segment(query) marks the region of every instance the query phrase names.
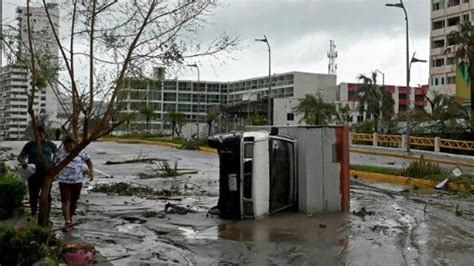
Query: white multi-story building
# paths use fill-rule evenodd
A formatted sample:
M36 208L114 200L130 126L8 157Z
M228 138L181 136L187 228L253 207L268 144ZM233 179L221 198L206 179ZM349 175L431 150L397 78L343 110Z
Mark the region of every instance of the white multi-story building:
M430 55L430 90L439 92L445 94L456 95L456 61L453 53L448 48L453 47L455 44L452 39L448 37L448 33L458 30L458 26L461 21L471 21L474 14L474 0L431 0L431 24Z
M31 76L28 69L22 67L19 61L17 64L8 65L2 68L0 84L0 91L2 98L0 101L0 118L4 122L0 124L0 137L7 139L19 139L24 137L24 132L30 120L27 110L27 90L30 94L31 84ZM54 36L49 23L44 7L30 7L30 21L35 51L41 59L43 64L46 60L51 71L58 68L58 46L54 40ZM37 98L35 98L35 111L38 116L47 117L48 122L53 122L57 120L57 114L58 104L52 88L56 89L57 84L53 83L51 84L47 83L44 90L36 92ZM28 54L29 44L28 39L27 16L26 7L20 7L16 9L17 15L19 34L19 49L20 55ZM51 3L46 5L50 13L55 28L59 31L59 9L57 4Z
M24 138L24 133L30 122L30 117L27 112L28 104L27 92L30 93L31 83L31 75L27 69L18 65L8 65L0 69L0 139L9 140L16 140ZM46 96L46 91L37 91L34 100L33 110L40 117L46 113L46 107L47 103Z
M189 122L198 122L205 123L205 117L210 108L217 106L238 106L243 103L248 102L264 101L268 94L268 76L228 82L198 81L171 79L163 79L161 83L157 77L152 80L145 80L127 83L128 93L123 101L124 113L135 113L136 117L130 122L132 128L138 124L142 126L138 128L145 129L145 118L141 111L146 106L156 111L149 123L151 130L161 130L169 128L169 124L166 120L167 113L176 112L185 114ZM319 93L325 97L336 98L337 90L336 76L332 75L298 72L287 72L289 73L276 74L272 76L272 98L302 98L307 94L314 94Z

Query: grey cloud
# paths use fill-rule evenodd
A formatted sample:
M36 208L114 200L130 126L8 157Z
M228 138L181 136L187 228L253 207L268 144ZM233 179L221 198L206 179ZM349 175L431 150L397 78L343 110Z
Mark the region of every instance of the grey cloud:
M230 29L241 33L244 37L257 31L271 35L277 41L289 40L308 33L317 32L328 32L333 35L347 36L355 39L378 32L385 32L389 34L404 30L404 15L401 9L385 7L385 0L361 0L357 1L341 0L322 0L318 1L304 0L271 0L250 1L244 0L225 0L223 7L212 20L218 28ZM405 2L409 15L411 36L426 35L429 24L429 1L423 0L413 0ZM386 0L389 2L397 0Z

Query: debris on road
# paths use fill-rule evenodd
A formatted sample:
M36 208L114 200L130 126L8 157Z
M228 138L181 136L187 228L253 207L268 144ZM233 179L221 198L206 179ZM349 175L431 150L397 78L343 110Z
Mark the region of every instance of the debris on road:
M362 207L359 211L355 211L354 209L353 214L360 217L364 217L368 215L373 215L376 213L373 211L366 211L365 207Z
M158 161L167 161L167 159L155 158L138 158L136 159L125 160L119 161L107 161L103 164L108 165L123 164L142 163L152 163Z
M169 189L155 190L152 188L144 186L133 186L129 184L122 182L111 184L100 184L96 186L92 189L93 192L112 193L123 196L137 196L141 197L156 196L166 196L181 195L178 187L172 185Z
M197 174L198 172L197 170L191 169L179 169L178 167L178 163L176 160L173 167L172 168L168 161L162 161L158 163L155 163L156 167L152 169L147 172L142 172L137 175L142 179L148 179L161 177L162 178L175 177L190 174Z
M170 203L166 203L165 208L165 212L167 213L174 214L178 214L183 215L189 213L193 213L197 211L184 207L180 206Z

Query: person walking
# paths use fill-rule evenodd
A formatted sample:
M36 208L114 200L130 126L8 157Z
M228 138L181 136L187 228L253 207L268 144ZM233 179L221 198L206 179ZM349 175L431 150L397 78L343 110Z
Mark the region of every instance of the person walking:
M64 169L58 174L59 187L61 196L62 208L65 224L63 231L68 232L72 230L72 218L75 212L82 188L83 176L83 164L85 163L88 168L88 175L91 182L93 179L93 163L85 151L81 151L72 161L68 163ZM76 141L70 137L67 136L63 141L63 148L57 153L56 161L59 162L65 159L76 146Z
M17 159L20 164L24 169L28 168L28 164L35 164L35 171L27 180L28 185L30 209L31 209L31 215L34 216L37 214L38 206L38 200L43 183L47 172L53 165L53 157L57 150L56 144L46 139L46 134L45 130L42 126L38 126L37 129L40 141L40 150L37 149L37 144L35 140L27 142L22 149ZM51 203L51 193L48 194L49 203Z

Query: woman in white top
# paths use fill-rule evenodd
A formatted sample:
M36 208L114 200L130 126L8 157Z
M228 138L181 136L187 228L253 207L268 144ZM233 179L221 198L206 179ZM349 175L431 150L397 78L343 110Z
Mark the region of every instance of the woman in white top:
M83 179L83 172L82 167L85 162L89 170L87 171L91 181L93 180L93 165L88 155L83 150L58 174L59 185L61 197L63 216L64 216L65 224L64 231L68 232L72 230L72 216L74 215L80 195ZM63 142L64 148L60 150L56 157L57 162L63 161L76 146L76 141L70 137L66 137Z

